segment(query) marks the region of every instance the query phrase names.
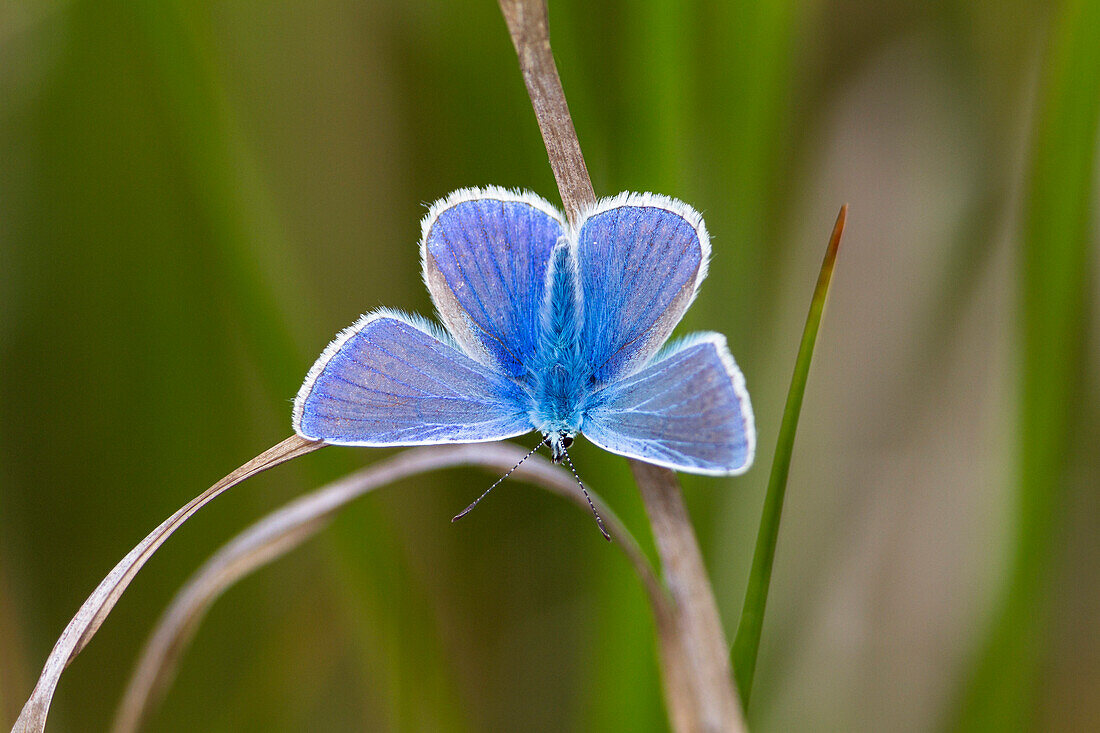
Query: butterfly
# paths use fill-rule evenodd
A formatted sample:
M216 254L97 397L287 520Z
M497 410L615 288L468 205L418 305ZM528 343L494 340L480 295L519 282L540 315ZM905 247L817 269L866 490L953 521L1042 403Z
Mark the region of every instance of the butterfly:
M423 220L420 250L424 280L443 325L387 308L367 313L333 340L312 367L294 401L293 428L303 438L350 446L399 446L496 441L538 431L556 464L563 460L578 433L606 451L685 472L715 475L740 474L751 466L755 448L754 420L745 382L721 334L705 331L665 343L696 295L707 271L711 244L701 215L682 202L655 194L624 193L598 202L572 227L550 203L532 193L491 187L460 189L432 205Z

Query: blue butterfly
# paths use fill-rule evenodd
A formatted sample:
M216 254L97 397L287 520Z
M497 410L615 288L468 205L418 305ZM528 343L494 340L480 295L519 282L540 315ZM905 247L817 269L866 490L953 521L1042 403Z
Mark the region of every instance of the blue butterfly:
M294 402L293 429L304 438L340 445L393 446L496 441L538 430L556 462L562 462L577 433L613 453L686 472L716 475L740 474L750 467L756 446L753 416L743 377L719 333L697 333L664 345L705 278L711 246L701 215L681 202L654 194L625 193L599 202L572 228L552 205L534 194L492 187L461 189L434 204L422 222L421 255L424 279L444 328L419 317L385 309L368 313L336 337L310 370Z

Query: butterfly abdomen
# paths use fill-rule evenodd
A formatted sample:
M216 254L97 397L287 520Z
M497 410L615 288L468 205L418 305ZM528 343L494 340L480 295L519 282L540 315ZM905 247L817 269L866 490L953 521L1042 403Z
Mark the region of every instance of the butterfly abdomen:
M536 428L545 433L558 432L574 433L579 429L583 399L589 378L588 368L583 359L579 343L583 314L575 259L567 240L562 238L552 252L547 274L546 296L540 314L539 352L535 359L532 395L531 417Z

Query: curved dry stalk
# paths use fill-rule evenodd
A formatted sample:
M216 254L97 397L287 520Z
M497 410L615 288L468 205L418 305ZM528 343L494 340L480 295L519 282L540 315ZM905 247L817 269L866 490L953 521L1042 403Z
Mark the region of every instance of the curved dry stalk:
M322 530L339 510L353 500L377 488L411 476L454 466L475 465L502 472L512 467L525 451L515 445L503 443L488 445L475 444L413 448L334 482L292 501L249 527L215 553L192 577L176 595L146 643L117 712L113 728L116 733L131 733L138 729L154 705L159 702L172 679L178 661L210 606L224 591L246 575L285 554ZM659 618L671 618L669 599L644 554L621 521L593 494L606 518L606 525L638 574ZM587 501L570 474L535 455L516 469L514 476L569 499L587 512Z
M632 460L630 464L645 503L665 577L673 598L672 615L666 617L655 606L666 702L671 723L676 731L745 730L744 722L729 663L727 643L712 589L674 471ZM580 214L595 203L595 197L551 50L546 0L499 0L556 180L569 221L575 224Z
M46 662L36 685L13 727L13 733L43 733L52 699L62 672L90 641L137 573L169 536L200 509L229 488L252 476L279 464L323 447L323 443L310 441L295 435L270 448L228 475L183 506L149 534L120 561L95 589L61 634Z

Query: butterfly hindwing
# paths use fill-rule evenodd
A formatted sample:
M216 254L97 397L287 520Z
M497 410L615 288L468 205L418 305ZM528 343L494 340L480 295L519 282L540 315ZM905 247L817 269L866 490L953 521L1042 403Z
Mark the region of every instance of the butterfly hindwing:
M295 401L293 426L298 435L335 444L373 446L495 441L531 431L530 421L520 404L519 389L514 383L462 353L442 334L433 334L430 326L403 314L381 311L366 315L336 338L313 366Z
M633 372L658 351L691 303L705 275L710 251L709 239L700 214L679 201L651 194L625 194L601 201L582 221L576 234L576 252L585 306L582 342L597 383L608 384Z
M755 431L752 412L743 377L730 355L724 336L708 333L692 336L630 377L610 385L594 396L595 406L587 411L582 430L589 440L608 451L682 471L721 475L742 473L751 465L755 448Z
M539 313L545 289L546 270L552 248L565 231L554 207L535 195L495 188L463 189L434 204L423 221L421 249L425 280L442 321L463 349L474 358L514 378L525 375L538 341Z

